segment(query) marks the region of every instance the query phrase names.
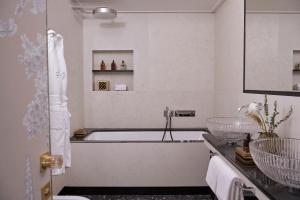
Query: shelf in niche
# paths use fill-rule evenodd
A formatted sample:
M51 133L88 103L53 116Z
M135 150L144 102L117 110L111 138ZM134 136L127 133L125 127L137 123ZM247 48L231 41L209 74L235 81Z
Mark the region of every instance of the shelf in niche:
M292 77L293 91L295 91L300 92L298 85L299 85L300 81L300 70L299 66L300 62L300 50L293 50L293 66Z
M293 50L293 63L294 67L293 72L299 72L300 70L300 69L297 68L299 68L300 60L300 50Z
M132 70L128 69L130 70L92 70L92 72L97 73L132 73L135 71L133 70Z

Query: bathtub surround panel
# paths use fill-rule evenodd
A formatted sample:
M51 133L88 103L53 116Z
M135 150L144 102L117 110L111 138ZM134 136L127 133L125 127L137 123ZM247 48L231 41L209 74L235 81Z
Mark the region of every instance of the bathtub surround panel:
M68 176L66 186L99 187L148 187L154 186L158 187L171 186L206 186L205 177L209 159L209 152L204 143L72 143L73 155L73 167L67 171ZM92 160L94 164L86 164L91 162Z
M91 19L87 19L83 21L84 59L84 93L85 127L118 128L124 128L164 127L163 110L167 104L171 109L196 110L196 118L187 118L173 119L173 126L178 127L205 127L205 119L212 114L214 79L214 14L186 13L157 13L153 14L147 13L121 13L114 22ZM133 64L134 68L134 91L125 92L109 92L101 93L92 91L92 50L134 50Z
M83 58L83 45L82 43L83 39L82 22L80 18L75 14L71 8L68 0L47 0L47 6L48 28L51 28L64 37L64 52L68 75L68 107L71 114L70 122L71 134L76 130L84 127L83 113L83 70L82 66ZM60 176L53 176L53 193L57 194L65 184L65 176L64 175Z

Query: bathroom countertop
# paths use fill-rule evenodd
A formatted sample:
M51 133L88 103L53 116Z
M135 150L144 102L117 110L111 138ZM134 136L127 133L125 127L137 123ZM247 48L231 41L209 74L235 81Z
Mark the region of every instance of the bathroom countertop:
M235 159L235 148L239 145L220 144L215 136L208 134L203 135L205 141L211 145L214 148L242 174L254 185L267 197L272 200L284 200L282 199L291 200L300 200L300 190L295 189L287 187L281 184L275 182L262 173L256 166L246 166L242 164L242 163Z

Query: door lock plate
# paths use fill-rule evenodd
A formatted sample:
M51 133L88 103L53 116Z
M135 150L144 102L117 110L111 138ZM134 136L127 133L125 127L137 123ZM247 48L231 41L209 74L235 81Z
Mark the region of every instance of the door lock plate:
M52 194L51 189L51 185L49 181L48 183L41 188L41 200L49 200L51 198Z

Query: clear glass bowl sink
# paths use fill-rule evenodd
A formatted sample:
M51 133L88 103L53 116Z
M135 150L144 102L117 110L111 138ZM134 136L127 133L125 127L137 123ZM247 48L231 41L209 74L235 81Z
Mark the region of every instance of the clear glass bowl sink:
M257 125L252 120L248 118L234 117L213 117L215 118L211 118L207 119L206 123L208 128L212 135L213 135L221 141L224 141L228 143L235 143L237 142L245 137L245 133L249 133L252 135L253 133L257 133L258 129Z
M284 185L289 186L295 188L300 188L300 140L295 139L279 138L267 138L265 139L261 139L250 142L250 152L255 163L258 168L266 175L273 180Z

